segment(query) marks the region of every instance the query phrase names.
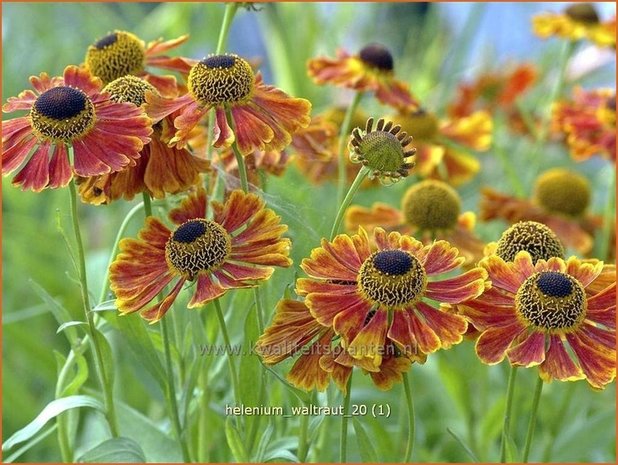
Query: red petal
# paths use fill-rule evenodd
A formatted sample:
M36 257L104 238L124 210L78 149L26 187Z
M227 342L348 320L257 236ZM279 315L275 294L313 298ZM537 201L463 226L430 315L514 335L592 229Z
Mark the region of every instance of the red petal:
M174 287L171 292L167 295L165 299L146 310L141 313L141 316L152 324L160 320L167 312L175 300L181 289L185 281L182 278Z
M72 173L67 152L64 143L55 144L55 150L52 156L50 164L50 175L49 188L56 188L63 187L69 184L69 183L72 178Z
M476 352L480 359L485 363L491 365L501 362L504 358L507 350L514 340L526 330L518 320L513 323L505 326L490 328L481 334L476 343Z
M545 334L538 331L533 331L530 335L519 344L508 349L507 355L512 365L521 365L525 367L537 366L545 360Z
M446 241L440 240L426 247L426 254L422 263L428 276L445 273L454 269L459 266L465 261L464 257L459 257L459 253L457 249L453 247Z
M29 160L21 170L14 178L12 182L15 185L21 185L23 190L29 189L38 192L42 191L48 185L49 179L49 156L50 142L45 142L39 146Z
M559 335L550 335L549 345L544 362L539 367L539 374L542 379L548 382L554 379L562 381L572 381L582 379L585 377L582 371L573 361L567 352Z
M457 314L441 311L421 301L416 303L416 310L423 315L426 323L436 334L440 341L441 348L446 349L462 341L463 335L466 331L468 326L464 317Z
M581 331L565 335L568 341L576 355L583 371L590 385L595 388L602 389L615 378L616 368L616 354L615 347L608 347L588 336Z
M226 290L219 285L213 282L209 274L199 274L197 280L195 287L195 292L192 298L188 304L188 308L193 308L205 305L207 303L225 294Z
M170 211L169 218L177 225L181 225L187 221L199 218L206 218L207 212L207 199L205 190L203 188L199 188L196 193L190 195L183 200L180 206Z

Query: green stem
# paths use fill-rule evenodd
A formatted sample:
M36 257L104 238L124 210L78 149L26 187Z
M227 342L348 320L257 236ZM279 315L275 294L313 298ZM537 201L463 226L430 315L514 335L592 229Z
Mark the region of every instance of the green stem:
M549 437L550 439L547 443L543 453L542 463L546 463L550 461L555 438L556 438L559 430L563 424L563 421L569 409L574 394L577 388L577 384L572 382L562 384L565 385L566 391L559 408L557 409L556 414L553 418L552 425L549 432Z
M501 444L500 461L501 463L505 463L506 457L507 440L510 436L510 431L511 415L515 382L517 371L517 366L511 366L508 381L506 399L506 403Z
M530 418L524 448L522 459L522 463L527 463L531 445L536 423L536 419L537 415L538 407L544 383L542 379L538 376L532 404Z
M143 203L136 205L128 212L120 226L113 245L108 262L99 299L99 304L106 300L109 290L109 269L112 263L115 259L118 251L118 244L123 237L126 229L130 221L136 213L144 207Z
M338 178L337 201L339 205L342 202L347 182L347 165L345 157L345 151L347 144L352 118L362 98L363 94L362 92L357 92L346 112L340 129L338 155Z
M342 202L341 203L334 222L331 232L330 236L331 240L338 234L345 212L347 208L350 204L353 199L355 194L369 172L369 169L363 165L359 171L356 177Z
M206 463L210 462L209 455L209 443L207 439L211 433L209 431L208 418L206 413L209 409L210 391L208 388L207 370L202 369L200 373L200 382L202 393L200 399L200 411L198 427L197 448L197 461L201 463Z
M222 23L218 39L217 46L215 54L221 54L226 45L230 29L231 24L239 6L238 2L227 2Z
M346 387L346 393L344 399L343 413L341 421L340 453L340 463L346 463L347 459L347 437L349 417L350 416L349 411L350 409L351 397L352 377L353 373L351 373Z
M238 387L239 384L238 377L232 357L232 347L230 338L228 333L224 315L219 302L219 299L215 299L214 304L222 335L223 335L224 343L228 351L228 361L231 377L232 387L236 404L240 406L240 401Z
M411 458L413 450L415 437L415 418L413 401L410 386L409 378L407 373L403 373L403 383L406 400L408 411L408 435L406 449L404 458L403 462L408 463Z
M235 140L232 145L232 149L234 153L238 166L239 175L241 187L244 192L248 192L249 190L248 180L246 167L243 156L240 152L237 145ZM226 106L225 111L227 122L234 133L235 131L235 125L234 121L230 108Z
M172 418L172 424L176 438L180 445L184 463L192 462L187 443L182 431L178 409L178 405L176 395L171 352L171 346L166 318L160 319L160 325L164 348L166 366L167 384L167 398Z
M176 438L180 445L184 462L191 462L188 446L183 434L178 407L175 385L173 366L173 362L171 352L171 344L167 322L167 318L160 319L160 326L164 349L166 367L167 385L167 397L168 405L171 415L172 421L172 425ZM150 195L146 192L142 192L144 209L146 218L152 215L152 205Z
M56 418L58 439L62 460L65 463L72 463L74 460L72 448L70 446L70 442L68 434L68 418L69 412L62 413ZM61 398L64 390L67 378L73 367L75 362L75 350L71 350L67 358L63 367L60 371L56 385L55 396L56 399Z
M301 415L300 418L298 446L298 451L297 456L300 463L305 463L308 452L308 437L309 415Z
M109 424L111 433L113 437L118 437L119 433L115 410L113 395L113 387L104 366L102 352L100 345L96 336L96 329L93 314L91 310L86 271L85 254L82 240L77 211L77 191L74 179L69 183L70 193L70 202L72 222L78 251L79 277L81 294L84 313L88 324L91 339L94 349L94 360L100 379L105 402L106 412L106 417Z

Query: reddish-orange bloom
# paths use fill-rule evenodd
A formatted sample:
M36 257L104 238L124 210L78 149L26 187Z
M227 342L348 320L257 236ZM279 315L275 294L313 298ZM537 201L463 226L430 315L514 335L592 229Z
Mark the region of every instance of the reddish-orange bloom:
M480 266L488 272L493 287L477 298L458 306L463 313L481 333L476 343L476 353L484 363L493 364L501 362L506 356L511 364L529 367L538 365L541 378L547 382L552 380L571 381L585 378L592 387L602 389L615 378L616 366L615 334L616 314L616 289L615 274L611 283L601 291L591 293L590 286L603 270L603 262L595 261L583 262L574 257L568 259L554 258L547 260L538 260L534 266L530 254L524 251L517 254L513 262L506 262L496 255L488 257L480 262Z
M519 132L524 132L528 130L525 126L522 115L515 105L517 99L527 92L536 82L538 77L538 72L535 66L531 64L525 63L513 68L489 72L480 75L474 81L461 84L458 88L458 94L455 100L448 108L448 113L451 118L459 118L467 116L479 110L486 110L492 113L497 109L504 111L509 119L510 127Z
M394 232L387 234L381 227L374 230L372 243L364 230L359 227L359 233L351 236L341 234L331 242L323 240L321 246L312 251L310 258L303 260L301 267L310 277L297 280L297 293L302 296L314 317L324 326L332 327L346 350L345 355L379 367L383 360L382 348L393 342L403 354L416 360L419 353L427 354L460 342L468 326L464 318L435 308L426 299L441 303L457 303L479 296L486 287L486 272L478 267L454 277L439 279L440 275L454 270L465 262L457 250L444 240L425 245L413 238Z
M461 212L461 200L458 193L452 188L443 182L434 180L425 180L411 186L402 197L401 210L381 202L374 203L371 208L354 205L348 208L345 215L346 230L355 231L361 226L371 233L376 227L382 227L389 231L395 230L403 234L412 235L421 239L423 243L428 244L435 239L444 239L456 247L466 259L466 264L474 264L483 257L483 252L485 245L474 233L476 218L473 212Z
M162 54L179 46L188 40L189 36L185 35L173 40L165 41L158 39L150 42L146 45L141 39L131 33L123 31L114 31L96 42L88 48L85 59L85 66L92 74L98 77L106 84L126 75L133 75L141 77L154 86L162 95L170 97L178 94L177 84L175 76L161 76L150 73L148 68L158 68L187 74L195 61L180 57L170 57Z
M403 112L408 112L417 110L419 106L417 101L411 94L408 86L394 77L394 61L392 55L383 45L372 44L365 47L356 55L352 55L341 49L337 51L337 55L334 59L323 57L311 59L308 64L308 74L318 84L330 84L355 90L361 92L374 92L377 99L381 102Z
M552 108L552 129L564 135L572 157L578 161L583 161L594 155L600 155L615 162L616 158L616 95L614 90L602 89L587 91L576 87L572 100L556 102Z
M476 151L485 151L490 148L492 141L493 121L487 111L478 111L466 117L440 121L436 116L425 111L419 111L414 113L400 114L389 117L394 123L401 125L402 129L412 136L417 150L416 159L416 171L420 176L443 180L452 185L459 185L471 180L480 168L480 162L475 156L459 148L468 149Z
M298 130L309 125L311 104L305 99L293 98L275 87L264 84L260 74L255 75L251 67L247 61L233 54L211 56L199 62L192 67L188 78L188 93L171 101L160 98L153 94L147 96L149 114L157 121L173 113L176 132L170 143L181 147L185 146L193 128L197 125L212 107L216 113L213 146L218 147L230 147L235 140L242 155L247 155L256 150L265 151L281 151L291 143L293 134ZM226 111L230 112L233 128L229 125L226 116Z
M602 23L593 5L589 3L575 3L565 9L564 13L549 12L540 14L533 17L533 29L535 34L543 39L554 36L575 41L582 39L587 39L593 42L599 46L615 48L616 44L616 20L615 16L611 19Z
M328 386L329 380L333 380L339 389L345 393L348 381L354 366L361 368L363 372L370 375L375 385L382 390L388 390L397 382L401 382L403 373L407 372L411 364L410 358L398 354L394 344L390 343L382 348L383 357L380 366L374 366L370 360L352 358L340 344L333 329L322 325L314 318L304 302L292 300L283 300L278 303L273 321L258 341L255 348L266 364L273 365L295 355L300 354L287 376L288 380L296 387L306 390L316 389L322 391Z
M291 261L288 257L290 241L281 237L288 227L280 224L280 219L272 210L265 208L263 201L255 195L234 190L224 203L211 202L212 219L205 219L210 215L205 191L201 189L196 193L185 199L179 207L170 212L169 217L176 227L173 231L157 218L149 216L137 239L123 239L120 243L120 253L110 267L110 288L115 292L117 309L123 314L141 311L141 316L152 323L161 319L169 309L186 281L192 281L194 290L188 308L198 307L222 296L228 289L254 287L260 281L268 279L274 271L273 266L290 267ZM148 305L164 288L175 280L173 288L162 301Z
M2 125L2 168L4 175L20 169L12 182L16 185L38 192L46 188L59 188L67 185L74 175L87 177L115 172L135 163L144 145L150 141L151 122L142 109L128 103L117 103L111 100L109 94L101 92L102 82L77 66L67 66L62 77L50 77L45 73L29 78L34 90L25 90L16 97L11 97L3 107L3 112L9 113L21 110L29 111L29 115L5 121ZM72 161L69 156L69 150L73 151Z
M479 216L481 220L486 221L497 219L503 219L511 224L528 220L544 224L553 230L563 244L576 250L582 254L587 254L592 249L594 232L601 226L603 220L601 216L587 213L587 209L590 201L590 189L588 181L581 175L564 169L556 168L541 174L536 181L534 192L530 199L523 199L504 194L487 187L481 189L480 212Z
M200 174L208 171L210 167L209 161L194 156L187 150L168 146L165 137L165 127L173 123L167 118L154 126L151 142L145 146L135 164L118 172L89 178L79 178L79 192L84 202L97 205L106 204L121 197L130 200L137 194L144 192L155 198L163 198L166 193L175 194L187 190L201 181ZM104 91L110 93L113 101L120 102L128 102L141 107L145 101L145 91L158 92L151 84L135 76L127 75L113 81L105 87Z

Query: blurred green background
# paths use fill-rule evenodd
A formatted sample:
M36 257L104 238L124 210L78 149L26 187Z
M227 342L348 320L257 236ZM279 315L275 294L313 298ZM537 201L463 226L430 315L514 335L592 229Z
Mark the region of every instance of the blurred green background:
M431 110L441 115L459 80L475 75L493 64L525 59L537 62L541 72L540 83L523 102L529 108L551 88L559 40L542 41L532 36L529 19L543 4L310 4L258 5L259 12L240 9L232 27L228 49L244 56L261 58L265 78L293 94L311 99L316 114L334 101L348 102L350 94L316 86L306 75L306 60L318 54L332 55L340 45L354 51L371 41L389 45L397 60L397 73ZM82 319L78 286L59 226L69 231L68 191L20 192L5 177L2 188L3 202L3 342L3 440L31 421L54 396L56 365L54 350L66 355L70 347L50 309L49 296L69 311L73 319ZM28 87L28 76L44 71L58 76L67 64L81 64L88 45L114 29L132 31L146 41L191 33L188 41L176 53L198 59L214 50L224 9L222 4L174 3L2 3L3 36L2 101ZM506 366L485 367L476 360L472 342L466 341L450 350L429 357L427 365L412 367L411 375L417 420L415 461L471 461L469 455L447 430L452 430L484 461L495 460L502 421L507 374ZM593 393L585 383L552 383L544 389L532 459L541 460L549 448L552 461L615 461L615 386ZM176 460L180 457L172 438L161 389L123 334L110 324L106 333L112 342L116 371L116 394L120 402L122 430L141 444L149 459ZM268 313L299 271L298 264L328 231L336 210L334 185L326 184L317 189L307 183L293 166L281 178L269 179L265 198L290 227L295 267L277 271L266 287ZM173 316L178 360L187 381L206 370L210 397L197 404L191 390L185 398L189 422L205 407L209 435L206 446L211 461L232 460L225 443L223 406L233 402L223 360L199 360L195 345L198 340L216 341L218 325L211 311L206 317L206 332L186 329L196 324L196 315L179 307ZM602 214L613 166L596 159L575 166L562 145L548 145L536 167L525 166L521 154L531 149L532 143L497 127L496 143L506 151L528 191L539 170L568 165L587 176L595 188L592 210ZM401 384L386 393L376 390L366 377L356 374L352 402L389 404L394 412L391 418L360 418L381 461L399 461L405 444L405 407ZM136 201L102 207L80 206L91 293L98 297L117 228ZM487 184L506 192L514 192L493 150L480 155L483 170L475 180L459 188L466 209L477 211L479 187ZM520 370L515 400L514 438L522 446L537 370ZM308 458L325 462L337 460L339 423L328 418L321 438L314 438L320 449ZM243 292L225 299L231 313L230 330L235 341L241 341L251 293ZM281 450L294 450L298 419L267 419L274 432L271 440ZM413 178L389 188L361 191L354 202L367 206L378 199L396 205ZM84 410L78 436L81 452L101 441L101 418ZM18 461L60 461L54 433L21 456ZM580 82L587 86L615 83L615 60ZM267 405L286 405L295 401L269 373L271 390ZM498 223L479 225L479 232L485 240L495 240L506 225ZM381 115L390 111L366 98L361 105L367 113ZM349 460L362 459L352 425ZM141 220L132 221L126 235L135 235ZM328 396L335 405L342 400L332 389ZM274 369L283 375L292 364L288 362ZM99 389L92 376L86 389Z

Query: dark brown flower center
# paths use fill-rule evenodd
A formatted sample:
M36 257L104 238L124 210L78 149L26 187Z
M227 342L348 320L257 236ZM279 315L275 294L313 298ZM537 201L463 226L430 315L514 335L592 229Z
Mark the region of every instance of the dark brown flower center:
M592 4L588 3L577 3L569 6L565 11L566 15L572 19L580 22L590 24L594 24L599 23L599 18L595 8Z
M373 253L361 266L358 279L360 292L370 300L380 305L392 308L402 307L415 301L424 291L427 281L424 269L417 258L413 255L403 250L384 250Z
M92 74L98 77L106 84L126 75L135 75L143 72L145 63L145 49L142 41L136 36L130 33L122 31L117 31L104 37L88 48L85 61L86 65Z
M231 249L231 238L225 229L214 221L203 219L194 219L186 222L177 228L170 237L166 245L166 258L169 265L189 280L193 280L199 272L212 272L219 268L229 256Z
M385 71L392 71L394 68L393 58L389 50L385 47L379 44L370 44L362 49L359 54L360 59L369 66Z
M553 231L545 225L537 222L529 221L516 223L503 233L497 245L496 254L504 260L511 263L519 251L527 251L530 255L534 264L540 259L547 260L553 257L558 257L562 258L564 254L564 250L560 241Z
M233 54L211 56L199 62L191 69L188 80L189 90L198 101L205 105L218 105L235 103L245 99L252 93L255 77L252 69L247 61Z
M127 102L132 103L137 106L140 106L145 103L145 95L147 90L157 95L159 94L155 87L146 81L135 76L129 75L119 78L106 85L103 90L103 91L111 93L111 99L116 102Z
M30 112L30 116L34 130L41 138L56 141L70 141L86 134L93 127L95 120L94 106L88 96L79 89L67 86L58 86L50 89L41 94L35 102Z
M568 330L578 327L585 317L587 305L585 292L581 283L571 276L565 273L552 271L544 271L535 274L526 279L518 291L516 297L516 310L523 319L536 327L549 332L557 330Z

